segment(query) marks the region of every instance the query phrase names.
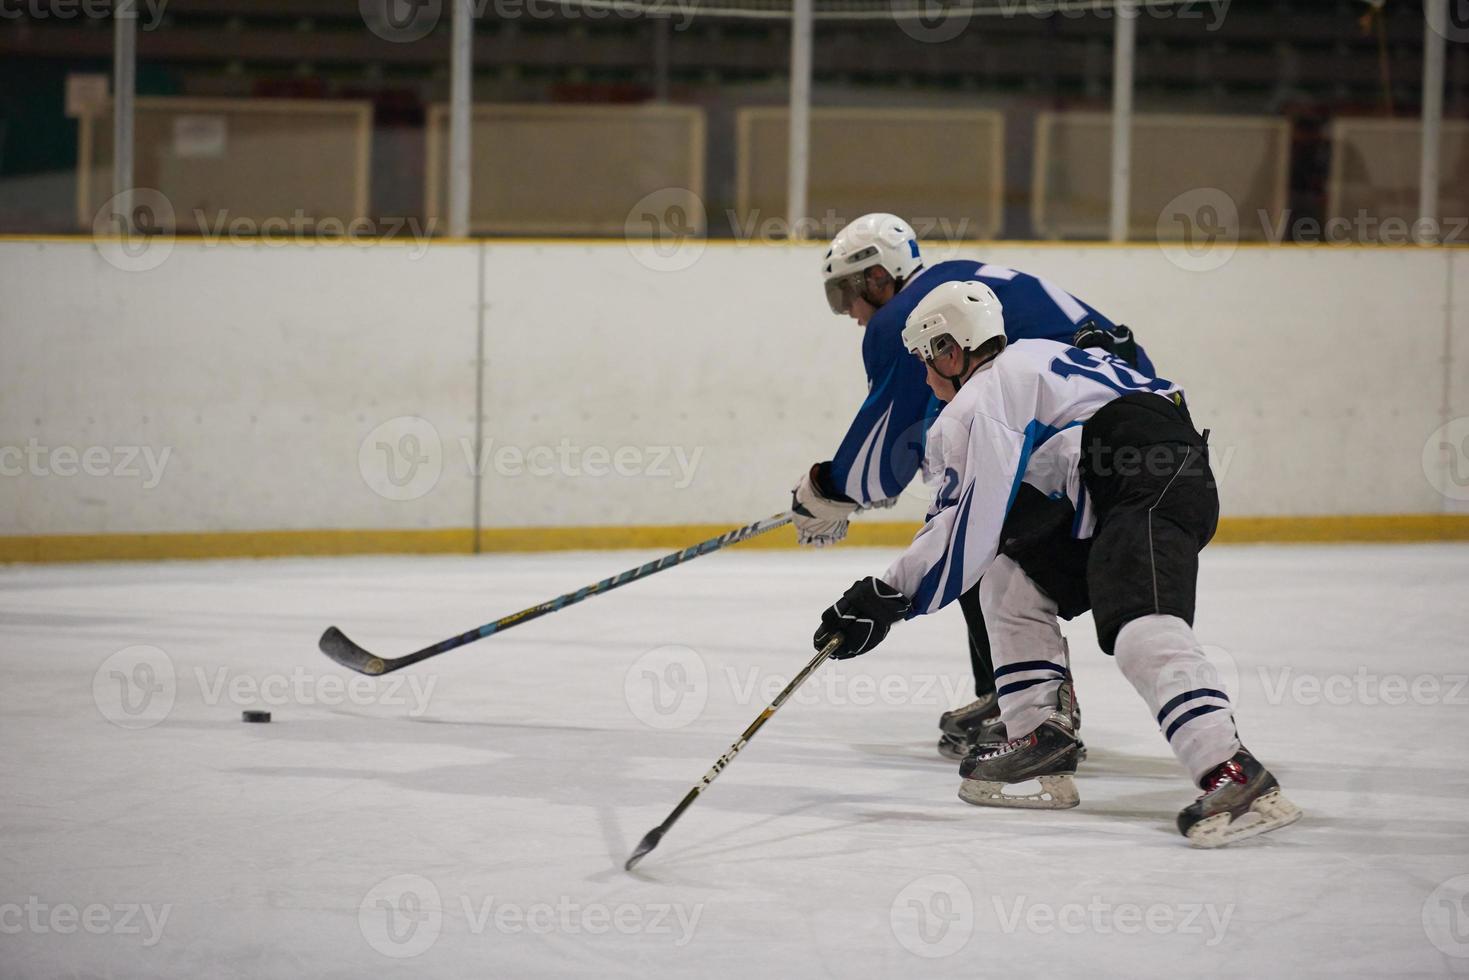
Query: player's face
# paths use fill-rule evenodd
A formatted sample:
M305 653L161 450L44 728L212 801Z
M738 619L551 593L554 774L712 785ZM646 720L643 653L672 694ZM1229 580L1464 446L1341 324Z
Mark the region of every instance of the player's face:
M862 296L857 296L851 302L846 311L847 315L851 316L860 327L865 327L876 312L876 308Z
M841 312L853 318L859 326L866 327L878 309L891 300L896 293L896 283L886 269L876 265L860 273L827 281L827 298L834 312Z
M947 403L956 395L956 388L948 378L958 375L962 369L963 353L957 344L949 343L941 353L937 353L933 359L924 361L926 370L926 382L935 396L940 400Z
M936 398L946 403L952 399L956 393L951 383L935 370L935 362L925 362L926 368L926 382Z

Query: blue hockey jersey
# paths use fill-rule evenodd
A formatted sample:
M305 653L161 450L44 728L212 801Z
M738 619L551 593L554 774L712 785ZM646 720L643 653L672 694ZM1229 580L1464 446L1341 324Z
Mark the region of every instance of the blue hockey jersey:
M925 383L925 366L905 349L901 336L908 316L926 294L944 282L977 280L989 286L1001 300L1008 340L1047 339L1069 344L1080 326L1088 320L1108 331L1116 325L1094 308L1044 279L997 265L970 260L952 260L918 271L892 300L878 309L866 328L861 349L870 391L832 460L829 479L832 487L862 505L895 497L913 480L923 462L927 429L942 407ZM1151 376L1154 367L1139 347L1139 369Z

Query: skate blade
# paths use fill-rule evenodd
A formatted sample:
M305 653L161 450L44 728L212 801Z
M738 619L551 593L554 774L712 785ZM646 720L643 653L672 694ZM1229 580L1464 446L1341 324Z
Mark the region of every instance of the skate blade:
M1039 786L1038 791L1031 793L1006 793L1006 786L1022 786L1026 783L1009 784L971 779L965 779L962 783L958 795L963 801L978 806L1037 809L1062 809L1076 807L1079 803L1079 796L1071 774L1059 774L1038 777Z
M1220 847L1285 827L1299 820L1304 813L1276 789L1254 801L1248 812L1233 820L1228 813L1221 813L1201 821L1191 828L1187 836L1191 846L1207 849Z

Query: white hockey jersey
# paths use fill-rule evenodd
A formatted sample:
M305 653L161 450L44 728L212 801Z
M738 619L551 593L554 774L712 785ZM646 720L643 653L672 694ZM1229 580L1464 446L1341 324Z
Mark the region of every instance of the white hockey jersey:
M925 527L881 578L910 597L914 615L930 613L953 601L978 582L998 552L1002 526L1023 481L1051 497L1067 496L1077 512L1072 534L1088 538L1095 526L1078 470L1082 424L1107 403L1124 395L1147 391L1170 397L1182 389L1168 381L1147 378L1119 359L1098 350L1082 350L1049 340L1021 340L1011 343L1000 356L969 379L930 428L925 469L940 483Z

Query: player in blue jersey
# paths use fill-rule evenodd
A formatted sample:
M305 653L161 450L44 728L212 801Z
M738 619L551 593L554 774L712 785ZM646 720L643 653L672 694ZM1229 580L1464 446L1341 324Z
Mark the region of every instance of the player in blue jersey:
M1151 374L1153 366L1127 329L1047 280L999 265L970 260L953 260L926 267L912 227L893 214L877 213L858 218L837 235L822 261L822 276L832 312L851 316L865 329L861 348L870 391L832 459L811 465L793 491L793 508L799 543L819 547L845 538L849 518L858 508L890 506L921 470L928 429L942 406L925 385L923 365L904 350L902 334L907 316L932 289L945 282L980 281L992 289L1003 304L1008 339L1050 339L1085 347L1102 347ZM959 597L967 627L976 701L941 716L939 752L950 759L961 759L975 744L1002 741L1005 736L999 718L988 640L976 588Z

